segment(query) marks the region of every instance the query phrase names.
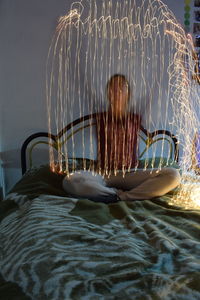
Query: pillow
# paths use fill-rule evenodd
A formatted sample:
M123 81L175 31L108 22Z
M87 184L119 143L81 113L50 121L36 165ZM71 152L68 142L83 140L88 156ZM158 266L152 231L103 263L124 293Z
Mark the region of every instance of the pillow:
M73 169L78 170L83 170L85 166L87 168L85 169L93 168L93 165L95 169L97 166L97 161L87 158L83 159L84 158L69 158L68 161L69 172L71 172ZM66 165L64 161L63 163L63 167L65 170Z
M140 160L139 159L139 163L138 168L142 168L140 169L147 168L155 168L172 167L178 169L180 169L180 167L178 163L171 159L168 159L164 157L157 157L153 158L148 158Z
M147 168L155 168L172 167L178 169L180 169L180 167L178 163L171 159L169 159L165 157L156 157L154 158L148 158L140 160L139 159L139 163L138 168L142 169ZM96 168L97 166L97 161L86 158L84 161L83 158L69 158L68 161L69 171L72 171L73 169L78 170L83 170L85 164L87 170L90 166ZM65 170L65 163L63 163L63 166ZM73 167L74 164L74 169Z
M138 167L139 169L150 168L158 168L169 167L177 169L181 169L180 168L179 164L172 159L169 159L165 157L157 157L153 158L149 158L141 159L140 158ZM69 158L68 161L69 172L70 172L74 169L75 170L83 170L85 165L86 169L88 169L94 166L94 169L96 169L97 165L97 161L95 160L91 160L88 158L83 159L83 158L78 157L76 158ZM63 169L65 169L65 162L63 162Z
M28 170L23 176L14 186L9 192L10 193L8 194L13 193L21 195L25 195L29 197L29 199L33 199L41 194L56 195L61 196L65 196L65 194L62 188L62 181L64 177L64 175L51 172L49 165L42 165L39 167L34 167Z

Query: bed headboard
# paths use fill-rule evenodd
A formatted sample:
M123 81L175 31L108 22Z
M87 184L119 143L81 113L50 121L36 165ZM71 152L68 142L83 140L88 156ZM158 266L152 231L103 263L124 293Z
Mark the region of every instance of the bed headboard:
M32 152L35 146L39 144L45 144L52 147L59 152L60 145L64 143L62 140L64 135L66 135L65 141L70 139L74 135L84 129L92 125L95 125L96 113L93 114L90 114L77 119L70 123L66 126L56 135L46 132L38 132L29 136L24 142L21 149L21 158L22 176L26 172L27 168L27 149L29 149L29 162L32 167ZM142 158L146 151L154 144L159 141L164 140L169 143L170 149L170 159L172 159L176 162L178 162L179 156L179 151L177 138L168 130L157 130L153 132L148 132L142 125L140 128L141 131L140 136L145 145L144 149L140 154L139 158ZM40 140L35 142L33 141L39 138L44 138L47 140Z

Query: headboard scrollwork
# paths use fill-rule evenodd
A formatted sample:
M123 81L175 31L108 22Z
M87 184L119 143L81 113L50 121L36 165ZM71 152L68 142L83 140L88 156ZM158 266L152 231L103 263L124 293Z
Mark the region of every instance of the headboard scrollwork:
M87 128L96 124L95 120L96 114L87 115L77 119L69 124L65 127L56 135L46 132L40 132L33 134L26 139L23 144L21 150L21 156L22 176L26 172L27 168L27 149L30 143L29 151L29 155L28 157L29 161L29 165L32 166L32 152L36 145L41 144L45 144L52 147L57 151L61 151L62 146L67 141L74 135L79 132ZM170 159L172 159L176 162L178 162L179 156L178 142L176 137L167 130L157 130L153 132L149 132L141 125L140 129L144 136L140 135L141 140L145 143L145 147L141 153L140 152L139 158L142 158L146 151L153 145L159 141L164 140L169 144L170 150ZM33 140L40 138L48 138L48 141L39 141L32 143ZM70 132L70 130L76 127L77 126L79 127ZM85 124L87 120L91 122L89 124ZM63 139L63 136L66 134L68 135ZM162 137L158 136L162 135ZM67 134L69 132L71 133Z

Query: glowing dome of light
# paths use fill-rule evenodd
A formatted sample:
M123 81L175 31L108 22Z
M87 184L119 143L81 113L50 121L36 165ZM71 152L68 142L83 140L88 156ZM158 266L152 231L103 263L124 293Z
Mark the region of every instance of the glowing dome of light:
M192 79L194 70L193 45L191 37L186 35L183 29L167 6L160 0L96 0L91 1L86 0L73 3L70 10L60 18L49 51L47 66L47 100L49 132L59 132L68 124L76 118L81 117L89 113L100 112L107 109L106 88L106 83L113 74L117 73L124 74L130 83L131 91L130 108L143 116L144 126L151 131L159 129L167 129L176 135L179 141L181 150L181 167L184 173L190 166L191 162L192 141L195 133L199 127L199 99L195 81ZM73 135L71 145L63 142L62 154L56 157L50 147L50 162L52 169L56 160L60 167L68 174L68 157L76 157ZM90 137L87 141L83 130L81 139L82 157L93 156L95 150L94 129L90 125ZM191 197L196 199L198 189L192 192Z

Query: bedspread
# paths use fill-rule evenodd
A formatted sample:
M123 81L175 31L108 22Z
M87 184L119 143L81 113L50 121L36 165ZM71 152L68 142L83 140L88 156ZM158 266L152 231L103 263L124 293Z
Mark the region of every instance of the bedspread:
M200 211L185 210L168 204L171 194L151 200L120 202L111 204L95 203L87 199L79 199L68 197L61 188L61 177L49 173L45 170L38 175L30 173L16 186L1 204L0 222L0 273L8 288L0 289L2 299L7 299L6 296L12 284L19 287L21 291L21 299L35 299L39 300L50 299L182 299L200 299Z

